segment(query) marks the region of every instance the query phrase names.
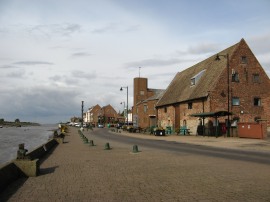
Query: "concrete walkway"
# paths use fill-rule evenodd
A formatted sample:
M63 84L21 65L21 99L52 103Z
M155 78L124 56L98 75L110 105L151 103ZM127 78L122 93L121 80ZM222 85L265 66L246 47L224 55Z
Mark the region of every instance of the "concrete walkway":
M194 154L169 152L156 149L144 148L142 152L133 154L128 145L114 142L110 142L112 150L104 150L105 140L94 135L89 131L84 131L85 136L94 140L95 146L84 144L78 133L76 128L72 128L65 140L67 142L59 145L42 163L40 167L41 171L40 176L21 179L7 188L0 196L0 201L45 201L144 201L265 201L270 201L270 165L204 156ZM213 146L253 150L269 151L269 141L255 140L231 138L221 138L178 136L158 137L140 134L122 133L118 135L134 136L142 138L160 139ZM98 131L107 129L94 129Z

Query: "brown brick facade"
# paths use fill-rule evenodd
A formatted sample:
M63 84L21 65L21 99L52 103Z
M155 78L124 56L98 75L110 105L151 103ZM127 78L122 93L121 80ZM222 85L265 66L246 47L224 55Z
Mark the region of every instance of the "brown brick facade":
M196 91L201 90L208 92L205 97L201 97L190 99L176 103L172 103L158 107L158 124L163 127L172 126L175 128L185 125L190 128L193 134L196 134L197 125L201 122L198 118L191 117L190 115L196 113L222 111L228 111L228 89L229 91L229 111L234 114L229 119L237 119L241 122L254 122L257 118L265 120L268 119L268 123L269 125L270 113L270 85L269 78L244 40L241 40L234 50L230 52L228 59L229 63L228 67L226 62L227 58L226 54L220 55L220 60L214 61L213 57L210 58L204 63L210 65L213 70L216 66L220 69L220 63L224 64L223 70L216 77L216 82L206 86L202 83L198 83L197 86L188 86L184 89L193 90L192 88L197 87ZM206 71L203 81L205 81L210 73ZM218 120L225 123L226 117L222 117ZM169 101L173 100L167 95L166 99ZM229 90L228 87L228 72L229 74ZM171 88L169 93L174 94ZM199 89L201 84L204 89ZM209 119L205 119L205 123L207 123ZM176 81L172 81L173 85ZM195 66L191 68L196 68L196 64ZM172 89L176 91L179 89ZM162 103L167 103L163 101Z
M146 128L157 125L157 111L155 107L158 100L156 96L160 93L161 90L155 89L149 89L148 86L148 79L139 77L140 78L134 78L134 96L133 117L133 122L134 126L144 128Z

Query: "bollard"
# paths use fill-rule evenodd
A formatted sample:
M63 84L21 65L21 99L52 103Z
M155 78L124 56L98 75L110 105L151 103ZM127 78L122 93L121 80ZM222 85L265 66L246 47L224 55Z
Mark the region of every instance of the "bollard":
M93 140L90 140L89 142L89 146L97 146L95 145L94 144Z
M139 151L138 150L138 146L137 145L133 145L133 153L138 153Z
M83 140L84 143L87 144L88 144L88 139L85 137Z
M26 153L28 152L28 150L24 148L24 143L20 143L22 144L19 144L19 148L17 152L17 159L29 159L29 158Z
M105 150L111 150L111 148L109 144L110 143L106 143L104 149Z

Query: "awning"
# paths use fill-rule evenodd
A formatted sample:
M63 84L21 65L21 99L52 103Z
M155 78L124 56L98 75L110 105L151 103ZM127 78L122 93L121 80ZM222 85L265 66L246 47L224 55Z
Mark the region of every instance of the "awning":
M192 114L189 116L198 117L203 117L201 118L208 117L218 117L232 115L232 113L227 111L218 111L216 112L210 112L198 113Z
M227 111L218 111L216 112L209 112L199 113L191 114L190 116L203 118L204 119L206 117L214 117L217 122L218 117L226 116L231 115L233 114ZM218 127L216 123L215 130L215 135L217 138L218 134ZM203 136L205 132L204 130L204 127L203 128ZM204 125L204 123L202 124Z

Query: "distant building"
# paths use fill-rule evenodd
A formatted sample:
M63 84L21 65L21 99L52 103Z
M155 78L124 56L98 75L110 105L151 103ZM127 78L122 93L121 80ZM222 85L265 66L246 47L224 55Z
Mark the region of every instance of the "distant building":
M229 105L229 111L234 114L229 117L233 125L239 121L244 122L253 122L259 119L268 120L269 125L270 113L270 82L268 77L264 70L243 38L240 42L216 54L183 71L176 74L176 75L157 104L158 114L158 125L163 127L170 126L174 128L179 128L183 126L190 128L193 134L196 134L197 127L202 121L206 123L212 121L210 117L203 120L190 116L191 114L221 111L228 111ZM226 125L226 122L227 116L219 118L220 124ZM219 60L216 59L219 54Z
M99 107L101 106L97 104L89 108L85 114L84 121L85 123L90 124L96 126L100 123L101 124L108 124L108 123L112 124L120 122L124 122L125 118L120 115L116 112L116 111L110 104L103 107Z
M157 112L155 107L158 100L161 96L163 94L164 90L160 89L152 89L148 88L148 79L139 77L140 78L134 78L134 104L132 112L133 118L133 125L136 127L146 128L157 125Z
M100 113L101 108L98 104L96 105L91 107L87 110L86 114L86 118L85 122L89 124L96 125L97 125L98 121L99 111Z
M97 121L98 123L107 124L114 124L119 122L119 118L120 119L124 117L120 117L120 116L113 107L109 104L109 105L103 107L97 112L98 117L98 121Z

